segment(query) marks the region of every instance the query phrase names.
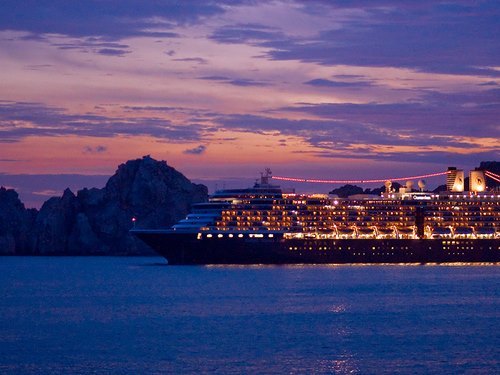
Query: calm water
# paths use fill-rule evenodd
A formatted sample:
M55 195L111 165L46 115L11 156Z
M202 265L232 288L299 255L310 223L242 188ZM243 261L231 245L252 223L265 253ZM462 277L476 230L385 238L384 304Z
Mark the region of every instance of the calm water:
M73 257L63 258L2 257L0 263L0 373L281 373L341 373L367 374L378 373L458 373L500 374L500 267L377 266L231 267L165 267L162 258Z

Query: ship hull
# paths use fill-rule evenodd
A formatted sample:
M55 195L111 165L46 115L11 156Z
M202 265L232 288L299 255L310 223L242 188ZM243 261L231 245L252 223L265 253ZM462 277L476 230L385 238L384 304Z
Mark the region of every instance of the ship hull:
M179 233L169 230L136 230L131 232L168 260L169 264L187 265L192 264L335 264L358 263L467 263L500 263L500 240L496 239L297 239L285 239L282 234L256 238L246 233L243 237L213 234L210 238L196 233Z

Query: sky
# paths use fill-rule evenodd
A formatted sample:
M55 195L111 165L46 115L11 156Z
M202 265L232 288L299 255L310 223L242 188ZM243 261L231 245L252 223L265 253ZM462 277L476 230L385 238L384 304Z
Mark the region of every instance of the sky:
M247 185L267 166L277 175L305 178L338 179L389 178L445 171L448 165L470 170L483 160L500 160L500 2L492 0L420 1L389 0L225 1L46 0L1 0L0 5L0 184L17 190L27 207L37 207L51 195L60 195L64 188L102 187L120 163L147 155L163 160L194 181L205 183L210 189ZM327 191L333 186L293 186L299 189Z

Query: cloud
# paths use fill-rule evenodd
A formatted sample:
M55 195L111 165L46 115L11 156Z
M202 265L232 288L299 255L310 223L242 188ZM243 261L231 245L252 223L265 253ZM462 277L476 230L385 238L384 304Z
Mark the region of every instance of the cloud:
M119 2L92 0L81 2L58 0L43 0L33 1L3 0L0 15L0 30L19 31L28 33L20 38L26 40L47 41L47 36L57 35L80 39L85 43L87 38L97 38L104 43L135 37L179 38L178 26L204 25L209 27L209 40L226 44L245 44L264 48L263 57L272 60L294 60L325 65L344 65L409 68L421 71L457 74L469 74L499 77L500 73L496 68L500 57L496 35L500 34L499 16L500 4L495 0L469 1L420 1L416 4L394 0L378 1L310 1L306 4L300 1L276 1L273 6L281 11L279 19L271 19L264 4L251 0L163 1L160 6L155 2L144 2L137 0L124 0ZM64 49L76 49L108 56L123 56L129 52L127 48L115 48L107 46L80 46L75 42L57 47ZM252 19L260 19L261 23L242 22L229 17L243 5L251 7ZM282 20L292 15L303 14L303 22L295 27L284 27ZM248 84L244 81L239 85L243 86Z
M282 135L302 137L308 141L311 145L322 148L334 149L338 151L351 149L358 144L367 144L391 146L431 146L435 144L462 147L471 146L447 137L430 136L416 132L403 132L399 129L393 129L369 123L348 121L344 119L332 120L295 120L284 118L275 118L251 115L234 115L220 118L219 120L223 128L262 134L277 132Z
M344 153L325 151L309 152L309 154L322 158L349 159L361 159L383 161L393 162L394 161L409 163L449 164L449 166L460 165L477 165L479 161L488 160L497 160L500 154L492 150L482 152L460 153L441 151L424 150L415 152L413 151L404 151L377 153L372 152L368 149L363 152L349 153Z
M59 190L46 189L46 190L37 191L33 191L32 194L35 195L46 197L58 196L61 195L61 191Z
M198 57L192 57L188 58L180 58L172 59L173 61L186 62L192 62L200 64L204 64L203 65L208 63L208 60Z
M273 40L279 40L284 38L284 34L275 28L270 27L258 24L238 24L234 25L225 25L218 28L210 35L210 39L214 40L220 43L237 44L257 44Z
M87 154L90 153L102 153L108 150L106 146L99 145L95 147L90 146L86 146L83 148L83 152Z
M33 65L25 65L25 69L35 71L43 70L48 68L52 68L54 66L50 64L35 64Z
M111 42L101 37L87 37L85 38L68 40L63 42L52 42L51 45L62 50L76 50L87 53L95 53L107 56L118 56L120 57L130 53L129 46L122 43Z
M336 81L325 79L314 79L303 83L305 84L317 87L336 88L359 88L373 86L371 82L365 81Z
M486 82L478 84L480 86L493 86L495 87L500 86L497 82L493 81L489 81L487 82Z
M200 145L196 147L191 149L187 149L183 152L186 154L199 155L205 152L206 150L206 146L202 145Z
M118 118L92 114L69 114L64 109L46 106L39 103L16 102L0 101L0 142L14 142L29 136L63 136L68 135L102 137L106 138L120 135L131 136L146 135L171 140L189 142L199 140L204 132L209 130L198 124L174 125L169 121L158 117Z
M232 78L224 76L202 76L204 77L199 77L199 79L212 81L215 81L236 86L244 87L253 86L268 86L269 84L264 82L246 78Z
M314 15L316 20L332 19L332 27L321 29L312 23L308 27L309 32L291 35L280 30L261 25L222 25L211 34L210 38L220 43L241 44L263 47L267 50L262 56L272 60L293 60L330 66L343 65L408 68L420 71L455 74L468 74L500 77L500 72L490 67L497 66L500 58L497 37L500 33L500 25L497 20L500 13L500 3L493 0L476 2L457 2L453 5L443 1L423 1L416 5L395 1L373 2L357 1L353 2L331 1L321 1L309 2L305 5L297 2L293 10L301 9L304 14ZM340 12L339 8L349 8L350 12Z
M26 31L31 33L31 38L36 38L44 34L56 34L74 37L102 36L114 40L123 39L129 37L161 37L170 38L179 36L170 30L177 25L194 23L201 18L224 13L226 3L235 6L244 1L220 1L210 0L201 2L197 0L185 0L181 1L167 0L160 3L135 0L121 0L120 2L91 0L83 2L75 2L63 0L36 0L32 1L2 0L0 16L0 30L7 30Z
M210 119L218 115L217 113L209 110L197 108L180 107L162 106L120 106L127 111L138 112L153 112L178 113L183 114L189 116L191 121L201 121L206 119Z
M371 126L381 129L388 129L406 136L435 137L439 136L460 137L487 137L500 138L500 121L498 117L500 110L500 89L493 89L480 92L470 93L440 93L432 91L425 91L419 99L411 102L353 104L349 103L335 103L307 104L284 108L285 111L299 112L330 120L350 122L362 126Z
M121 107L128 110L137 111L159 111L163 112L180 111L186 109L182 107L161 106L123 106Z
M104 49L100 49L96 52L99 54L107 56L119 56L119 57L123 56L128 53L130 53L130 51L120 50L120 49L102 48Z
M364 158L376 160L430 161L434 158L450 157L454 154L457 159L473 159L474 155L492 159L499 158L499 149L494 144L494 139L500 139L500 121L497 116L500 111L499 88L478 93L464 93L446 94L429 91L424 93L418 101L395 103L367 103L363 104L341 103L304 104L277 109L272 117L252 115L241 115L219 116L216 121L225 129L263 134L278 134L302 138L317 151L307 151L317 157L339 157ZM293 119L287 117L287 112L294 112ZM302 113L307 119L297 119Z

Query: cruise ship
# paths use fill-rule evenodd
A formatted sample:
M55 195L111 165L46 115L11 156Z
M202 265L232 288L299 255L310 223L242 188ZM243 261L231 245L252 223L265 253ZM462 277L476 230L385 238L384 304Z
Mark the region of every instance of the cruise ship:
M278 186L271 184L271 174L268 169L251 188L222 190L214 193L207 202L195 204L187 217L168 229L159 230L134 228L130 231L167 259L168 264L291 264L402 263L473 263L477 262L492 263L500 262L500 191L487 191L484 175L471 176L471 191L463 191L463 172L450 168L447 175L447 191L439 193L424 192L423 182L419 180L419 189L414 189L410 180L396 192L389 180L385 183L386 191L379 196L360 195L343 198L322 194L299 194L284 191Z

